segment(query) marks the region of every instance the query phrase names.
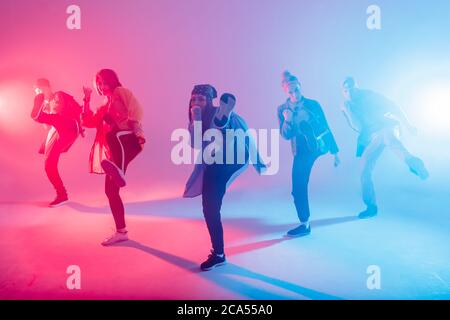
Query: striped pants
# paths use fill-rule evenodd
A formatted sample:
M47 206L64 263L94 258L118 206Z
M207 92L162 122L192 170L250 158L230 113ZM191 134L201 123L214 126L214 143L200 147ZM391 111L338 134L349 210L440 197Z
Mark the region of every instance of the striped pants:
M139 142L138 139L134 133L130 131L112 131L106 134L106 141L111 154L111 161L113 162L125 173L130 162L142 151L142 147ZM107 195L115 223L117 229L122 229L126 227L125 220L125 215L123 202L120 196L120 189L108 174L105 180L105 194Z

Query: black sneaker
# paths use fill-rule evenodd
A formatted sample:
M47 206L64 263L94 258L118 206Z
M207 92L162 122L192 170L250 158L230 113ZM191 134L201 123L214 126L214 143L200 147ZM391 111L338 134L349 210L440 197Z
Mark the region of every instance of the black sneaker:
M63 194L61 195L57 195L57 196L54 201L52 201L49 205L49 207L58 207L68 202L68 198L67 194Z
M366 210L365 210L358 214L359 219L366 219L371 218L376 216L378 212L378 210L377 206L373 205L369 205Z
M220 266L226 264L226 259L224 254L221 256L217 255L213 250L211 250L211 254L209 255L207 260L200 265L201 270L204 271L208 271L218 266Z
M287 232L286 236L291 237L299 237L308 235L311 233L311 229L309 223L307 227L305 224L301 224L300 226L293 229Z

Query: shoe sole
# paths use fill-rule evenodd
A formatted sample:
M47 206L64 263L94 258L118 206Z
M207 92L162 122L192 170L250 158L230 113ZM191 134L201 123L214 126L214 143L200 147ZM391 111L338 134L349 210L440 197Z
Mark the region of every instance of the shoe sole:
M219 263L209 268L201 268L202 271L209 271L217 267L225 265L227 262L221 262L223 263Z
M285 237L292 238L297 238L307 236L311 234L311 232L307 232L309 233L304 233L296 235L294 235L286 234Z
M105 160L101 162L101 166L103 170L104 170L106 174L111 176L116 184L121 188L126 186L126 182L125 179L120 172L120 170L115 164L108 160Z
M54 208L59 207L69 202L69 200L67 200L62 202L61 202L57 204L49 205L50 208Z
M106 245L105 243L101 243L102 246L109 246L122 242L128 241L130 239L125 239L117 241L116 241L112 243L108 243Z
M410 171L414 174L418 176L420 179L425 180L429 177L429 173L425 167L425 166L422 160L418 159L416 159L414 160L409 162L408 165L410 167Z

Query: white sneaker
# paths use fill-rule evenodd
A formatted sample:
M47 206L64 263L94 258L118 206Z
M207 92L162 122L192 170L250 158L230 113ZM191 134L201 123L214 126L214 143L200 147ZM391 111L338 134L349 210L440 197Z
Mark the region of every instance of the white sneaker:
M418 176L423 180L426 180L429 176L429 174L422 160L416 157L410 157L406 162L409 167L411 172L412 172Z
M128 238L128 233L115 232L113 235L107 238L101 243L103 246L107 246L120 242L126 241L130 238Z

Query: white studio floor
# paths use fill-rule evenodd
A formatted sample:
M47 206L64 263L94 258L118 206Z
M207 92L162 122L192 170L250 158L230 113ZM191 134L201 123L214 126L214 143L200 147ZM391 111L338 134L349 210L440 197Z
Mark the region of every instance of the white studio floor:
M226 196L222 210L228 265L206 272L200 272L197 265L206 258L210 248L209 238L201 213L201 199L177 199L136 203L126 199L127 219L130 237L129 241L107 248L100 246L100 241L112 232L113 222L105 199L93 206L75 198L67 205L53 209L47 208L42 199L0 203L0 299L450 299L450 220L441 207L432 205L443 201L429 196L417 206L409 194L398 195L394 201L386 190L380 197L390 200L380 206L380 216L369 220L357 220L356 215L362 207L359 202L327 197L326 202L315 195L311 195L312 219L312 235L303 238L285 239L283 234L298 222L290 197L280 192L267 194L232 191ZM78 265L81 271L81 290L69 290L66 285L67 269L71 265ZM367 289L367 268L372 265L379 266L381 289ZM262 203L270 196L272 201Z

